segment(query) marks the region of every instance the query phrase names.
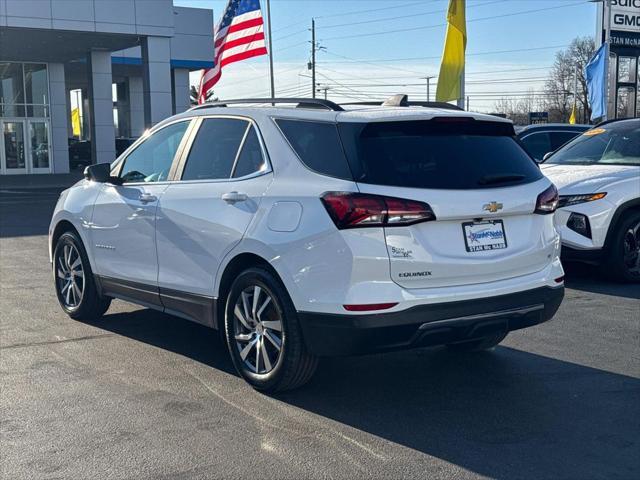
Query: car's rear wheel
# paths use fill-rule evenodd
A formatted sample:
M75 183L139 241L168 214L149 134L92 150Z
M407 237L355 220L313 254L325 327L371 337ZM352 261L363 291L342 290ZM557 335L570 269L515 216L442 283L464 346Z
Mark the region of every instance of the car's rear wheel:
M449 344L446 346L451 350L457 352L476 352L490 349L496 346L504 340L508 333L506 332L499 332L492 335L468 341Z
M624 215L618 223L612 237L610 249L608 251L602 265L604 273L611 277L612 279L625 282L640 282L640 212L634 212Z
M305 346L294 306L281 282L268 270L261 268L251 268L241 273L234 282L227 297L225 311L225 334L227 343L234 365L241 376L256 389L270 392L281 391L296 388L307 382L316 370L317 358L310 354Z
M62 308L71 318L85 321L94 320L101 317L109 307L112 298L100 296L97 290L86 252L81 241L74 232L66 232L60 236L56 244L53 255L53 272L57 297Z

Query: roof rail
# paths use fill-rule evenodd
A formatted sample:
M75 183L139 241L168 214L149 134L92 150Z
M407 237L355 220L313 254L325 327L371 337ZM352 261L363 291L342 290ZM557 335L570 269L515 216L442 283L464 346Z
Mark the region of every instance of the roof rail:
M402 107L417 106L435 108L454 110L463 111L463 109L455 105L449 103L443 102L419 101L408 101L408 95L402 94L398 94L390 97L384 101L372 101L358 102L344 103L341 105L386 106Z
M343 108L339 105L331 101L327 100L311 98L252 98L248 99L239 99L223 100L205 103L191 108L190 110L195 110L214 107L227 107L228 105L243 104L269 104L273 105L278 104L297 104L295 108L325 109L335 111L343 111Z

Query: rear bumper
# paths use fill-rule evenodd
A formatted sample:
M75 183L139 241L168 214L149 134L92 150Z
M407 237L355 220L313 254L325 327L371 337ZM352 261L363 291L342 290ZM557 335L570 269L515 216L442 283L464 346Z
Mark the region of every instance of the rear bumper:
M500 331L511 331L539 324L551 319L561 304L564 294L564 286L544 287L500 296L453 302L415 306L404 311L363 315L350 315L303 312L297 312L307 347L313 354L321 356L333 356L352 355L451 343L482 337Z

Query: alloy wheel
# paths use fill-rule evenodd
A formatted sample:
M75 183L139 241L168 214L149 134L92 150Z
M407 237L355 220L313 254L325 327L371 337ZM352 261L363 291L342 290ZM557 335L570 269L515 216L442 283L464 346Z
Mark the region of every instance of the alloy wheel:
M640 276L640 221L635 223L635 225L631 225L624 234L623 241L623 260L625 267L630 274L634 276Z
M248 370L255 374L266 374L272 371L277 365L280 359L283 345L282 322L279 309L270 293L258 285L253 285L244 289L239 296L234 307L234 326L233 333L236 347L242 361Z
M58 251L55 265L58 290L65 307L71 309L78 307L82 300L85 286L84 271L81 257L77 248L71 244L65 244Z

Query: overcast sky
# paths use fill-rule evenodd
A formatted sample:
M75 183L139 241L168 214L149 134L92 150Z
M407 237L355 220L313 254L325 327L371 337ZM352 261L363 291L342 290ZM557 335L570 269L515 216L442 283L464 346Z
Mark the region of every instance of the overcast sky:
M317 81L327 87L329 98L340 100L377 99L396 93L409 93L412 99L423 100L427 97L425 76L437 75L445 32L447 0L271 0L276 78L276 93L283 96L310 95L311 82L307 65L310 55L310 17L316 17L317 40L324 49L317 54ZM472 110L490 111L499 95L519 95L532 89L539 90L556 51L569 44L575 36L595 35L596 4L583 0L467 0L467 92L470 96L470 106ZM217 97L226 98L265 96L269 93L267 56L224 67L222 78L214 90ZM175 5L213 9L216 24L226 4L226 0L174 0ZM435 78L431 88L432 100L435 95ZM192 82L196 83L199 75L192 75Z

